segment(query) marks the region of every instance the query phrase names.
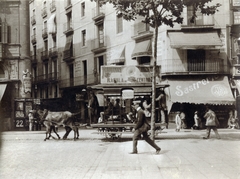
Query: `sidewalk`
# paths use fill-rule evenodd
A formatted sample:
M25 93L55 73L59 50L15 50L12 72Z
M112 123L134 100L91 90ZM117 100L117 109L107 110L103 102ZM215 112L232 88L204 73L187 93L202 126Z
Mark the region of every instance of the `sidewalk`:
M239 153L240 149L240 130L219 129L219 133L223 139L217 141L213 132L211 132L211 138L203 141L202 137L205 133L205 130L196 131L188 130L184 130L177 132L173 129L164 129L162 134L158 134L155 141L162 149L159 155L155 155L155 150L144 141L140 140L138 144L138 150L139 154L135 155L128 154L132 149L132 134L123 134L122 138L117 140L107 139L103 136L98 134L96 129L79 129L80 139L73 141L73 132L70 133L67 140L57 140L51 139L43 142L45 135L45 131L11 131L2 133L2 144L0 160L0 178L7 179L46 179L44 178L53 179L122 179L195 179L240 179L240 157ZM59 133L62 137L65 133L64 129L60 129Z

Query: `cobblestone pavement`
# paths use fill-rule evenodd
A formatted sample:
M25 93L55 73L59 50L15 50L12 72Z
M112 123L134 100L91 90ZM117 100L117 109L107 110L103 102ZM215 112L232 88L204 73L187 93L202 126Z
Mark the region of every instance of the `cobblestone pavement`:
M104 179L136 179L149 179L194 179L240 179L240 130L219 130L222 140L217 140L212 130L211 134L211 139L207 140L202 139L206 131L197 131L185 130L178 133L171 129L165 129L162 134L158 135L155 141L162 149L159 155L155 155L155 150L144 141L140 140L138 146L139 155L130 155L132 148L131 134L123 134L122 138L117 140L112 141L97 133L96 129L82 129L80 132L80 139L73 141L73 132L71 132L67 140L57 140L51 139L47 141L42 141L45 137L44 131L6 132L2 132L2 145L0 159L0 178L3 179ZM59 134L63 137L64 131L60 130Z

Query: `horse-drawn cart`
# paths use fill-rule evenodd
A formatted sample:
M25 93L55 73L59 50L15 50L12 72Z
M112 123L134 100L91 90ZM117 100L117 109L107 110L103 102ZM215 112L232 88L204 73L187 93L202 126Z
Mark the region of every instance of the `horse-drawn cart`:
M135 125L135 113L133 107L132 109L132 104L134 100L139 99L143 100L145 96L151 97L152 90L150 85L147 86L131 85L131 87L122 85L108 86L105 85L103 86L98 85L93 88L96 92L96 90L104 96L105 101L104 103L102 119L100 118L99 123L95 124L91 124L91 127L98 129L98 133L103 135L107 138L111 138L113 139L120 138L124 134L133 134L132 131ZM165 124L160 123L159 119L158 112L157 113L158 108L156 108L155 132L156 135L160 133L166 126L167 128L168 123L163 123ZM165 88L167 85L157 85L157 91L161 88ZM116 109L115 104L118 100L120 104L120 109ZM107 101L111 103L113 107L109 110L107 109L108 107ZM151 117L148 117L149 122Z

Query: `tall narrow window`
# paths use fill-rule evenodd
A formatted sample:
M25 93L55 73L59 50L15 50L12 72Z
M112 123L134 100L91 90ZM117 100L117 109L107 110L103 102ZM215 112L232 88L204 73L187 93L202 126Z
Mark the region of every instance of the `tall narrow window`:
M83 62L83 70L84 80L84 84L88 83L87 82L87 62L85 59Z
M2 42L2 28L1 17L0 20L0 42Z
M86 46L86 30L83 30L82 33L82 46Z
M117 15L116 20L116 25L117 27L116 28L117 34L122 32L123 30L123 18L122 17L118 17Z
M56 85L54 85L54 98L57 98L58 96L58 86Z
M69 66L69 74L70 82L70 86L73 86L74 84L74 66L75 65L71 64Z
M85 15L85 2L81 3L81 17L84 17Z
M48 40L45 40L44 43L44 48L45 52L48 51Z
M67 29L65 30L68 30L72 28L72 16L71 12L67 14Z
M101 71L101 66L105 65L104 64L104 60L103 56L99 56L98 59L98 61L99 65L98 63L99 67L99 75Z
M44 66L45 79L49 78L48 77L48 63L45 63Z
M99 24L98 27L98 31L99 45L100 47L104 45L104 28L103 24Z

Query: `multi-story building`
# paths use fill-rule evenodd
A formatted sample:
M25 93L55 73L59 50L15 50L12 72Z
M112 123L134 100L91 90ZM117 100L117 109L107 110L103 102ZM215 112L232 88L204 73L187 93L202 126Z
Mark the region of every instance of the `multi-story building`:
M32 106L31 91L31 68L29 40L29 2L24 0L23 1L17 0L1 0L0 3L0 122L1 122L0 126L3 127L3 130L9 130L14 129L19 127L22 128L24 127L24 118L26 118L27 113Z
M81 119L87 118L87 107L86 88L100 83L101 66L106 65L153 65L152 50L154 31L151 27L141 22L141 17L134 21L126 21L116 15L116 12L110 3L100 7L95 1L77 0L69 0L61 1L53 0L49 1L45 0L31 0L29 4L30 10L30 27L32 62L33 86L33 98L41 98L44 104L51 104L48 108L56 110L68 109L75 110L82 110ZM157 49L157 65L161 65L161 76L162 82L171 85L164 90L168 98L168 110L170 114L170 120L172 120L175 112L180 110L185 112L188 120L188 126L192 125L194 111L198 110L203 114L205 105L210 105L217 113L221 122L221 126L225 127L228 116L229 110L234 110L234 105L235 101L229 81L231 77L231 62L230 39L231 33L230 17L231 3L223 0L217 1L223 5L216 14L207 16L197 12L198 17L194 23L189 22L192 11L192 7L185 7L182 16L185 18L183 24L177 24L172 28L163 25L159 29Z

